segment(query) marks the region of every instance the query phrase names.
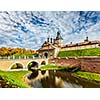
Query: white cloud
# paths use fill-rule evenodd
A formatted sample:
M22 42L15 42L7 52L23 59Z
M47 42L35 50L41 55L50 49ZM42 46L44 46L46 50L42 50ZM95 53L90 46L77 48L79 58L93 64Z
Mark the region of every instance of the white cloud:
M87 34L89 37L89 39L94 40L99 39L100 41L100 28L99 30L100 22L100 13L97 13L97 16L93 11L91 15L90 17L89 15L87 13L89 12L84 13L87 14L89 17L89 18L84 21L81 19L85 19L85 17L80 15L80 12L70 12L66 11L62 12L58 11L50 12L29 12L31 11L26 12L22 12L20 11L16 12L12 12L8 11L10 12L0 12L0 37L1 43L3 40L3 42L0 46L3 47L1 46L18 47L22 47L30 49L38 49L48 36L53 37L57 36L56 35L56 32L60 30L61 32L61 34L64 40L64 44L72 41L73 42L79 42L84 40ZM94 24L93 19L96 15L98 18L98 20L96 24L95 22ZM33 21L33 23L31 22ZM32 19L33 17L33 20Z

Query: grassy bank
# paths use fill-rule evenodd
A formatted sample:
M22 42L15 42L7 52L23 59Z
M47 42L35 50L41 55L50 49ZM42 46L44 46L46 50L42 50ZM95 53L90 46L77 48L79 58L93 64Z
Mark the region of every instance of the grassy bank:
M39 70L59 70L68 69L68 67L59 66L51 65L47 65L40 67Z
M10 85L9 84L13 86L11 87L25 88L29 87L25 82L24 84L23 78L25 74L29 73L29 71L0 71L0 78L2 78L6 83L6 84Z
M100 82L100 74L88 72L84 72L79 71L75 72L72 74L75 75L79 77L84 78L90 80L96 81Z
M41 67L37 70L42 70L40 71L45 70L59 70L70 71L74 71L75 69L75 68L67 66L66 68L66 66L62 66L50 65L46 65Z
M61 51L59 52L58 57L74 57L87 56L100 56L100 48L91 48L89 49L85 49L79 50L75 50Z

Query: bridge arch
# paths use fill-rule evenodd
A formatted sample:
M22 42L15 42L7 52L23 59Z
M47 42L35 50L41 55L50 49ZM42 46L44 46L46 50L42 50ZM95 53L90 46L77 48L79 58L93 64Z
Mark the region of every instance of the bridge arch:
M46 61L42 61L41 64L42 65L46 65Z
M37 61L31 60L33 61L29 61L26 66L28 69L29 70L31 70L33 68L38 68L39 64Z
M43 65L48 64L48 59L44 58L39 58L35 59L31 58L33 59L10 59L0 60L0 70L11 70L14 64L17 64L15 63L22 64L20 65L24 67L23 68L21 67L23 70L28 70L28 64L31 62L36 62L36 64L39 68L40 67ZM42 64L42 65L41 66L41 64Z
M9 68L9 70L18 69L24 69L24 64L20 62L15 62L11 64Z

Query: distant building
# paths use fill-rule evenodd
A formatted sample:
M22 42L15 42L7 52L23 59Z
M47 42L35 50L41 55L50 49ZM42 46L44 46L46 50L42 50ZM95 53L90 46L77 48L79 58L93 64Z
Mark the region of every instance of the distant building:
M69 44L67 44L61 47L61 51L70 50L78 50L83 49L96 48L100 47L100 40L91 41L87 39L89 38L87 36L86 38L83 42L77 43L72 43L72 42Z
M87 36L86 38L83 42L77 43L72 43L72 42L69 44L63 45L62 42L63 38L61 37L60 32L57 32L57 35L55 39L51 38L47 38L47 41L44 42L40 49L37 50L37 51L39 55L39 57L51 58L55 58L59 52L59 51L74 50L86 49L91 48L96 48L100 47L100 40L90 41Z

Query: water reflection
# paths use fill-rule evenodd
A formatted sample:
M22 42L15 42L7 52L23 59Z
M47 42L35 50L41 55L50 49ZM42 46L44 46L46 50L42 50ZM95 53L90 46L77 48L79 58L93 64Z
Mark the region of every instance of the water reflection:
M61 71L41 71L43 72L35 70L31 73L31 74L27 76L28 80L29 80L28 83L31 87L38 88L83 88L81 87L86 88L95 88L100 87L100 84L97 83L93 81L91 81L84 79L73 76L71 72Z
M32 70L32 73L28 75L28 79L33 79L37 77L39 73L37 70Z
M45 70L40 72L42 73L41 74L43 75L47 72Z

